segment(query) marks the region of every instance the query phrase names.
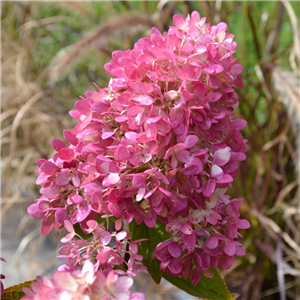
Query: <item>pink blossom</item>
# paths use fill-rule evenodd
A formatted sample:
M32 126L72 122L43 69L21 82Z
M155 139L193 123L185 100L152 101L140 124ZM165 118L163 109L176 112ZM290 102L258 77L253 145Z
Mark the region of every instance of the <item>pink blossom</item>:
M95 261L95 270L109 271L114 269L117 266L122 266L122 270L115 270L118 274L127 275L134 278L139 270L145 270L146 267L138 263L143 260L143 256L138 254L138 244L145 240L129 241L131 235L125 230L115 233L108 232L106 228L93 220L87 221L87 232L93 234L93 240L89 242L81 238L82 237L75 233L73 226L67 219L64 224L69 233L60 241L66 245L59 249L60 258L68 258L68 263L59 267L59 271L69 270L73 270L84 265L86 260L91 260ZM111 246L110 243L113 238L115 246ZM128 260L123 259L126 253L128 257ZM127 247L130 251L126 250Z
M20 299L25 300L39 300L52 299L63 300L67 299L98 300L104 299L109 300L139 300L146 300L144 293L131 293L130 289L133 283L133 279L125 276L120 277L113 271L111 271L106 274L99 271L94 272L94 266L90 261L86 261L81 270L75 270L71 272L57 272L53 274L53 279L37 277L36 281L31 284L30 288L25 287L21 288L26 295Z
M97 217L116 217L116 229L121 230L123 221L130 223L134 218L138 224L143 222L153 229L157 220L166 224L166 230L172 236L170 245L159 246L153 254L161 261L161 268L174 276L190 277L193 284L197 283L202 275L209 276L209 266L228 268L232 265L234 255L242 255L243 251L233 240L240 236L238 229L247 229L250 225L248 221L239 219L239 207L243 199L231 200L224 194L238 173L237 163L245 159L246 143L240 131L246 126L246 121L233 118L238 104L238 96L234 89L242 87L242 82L239 76L244 69L233 55L237 49L232 34L226 32L227 26L224 22L211 27L196 11L186 18L176 15L173 19L175 25L162 35L157 28L152 28L150 37L141 38L131 50L113 52L111 61L103 67L112 77L107 88L87 92L75 105L76 110L71 110L70 115L79 122L72 131L64 131L64 136L69 145L59 140L53 140L52 145L57 153L50 160L38 159L37 184L42 185L40 198L27 209L33 217L42 219L41 232L46 235L54 228L59 230L65 226L69 232L63 241L66 245L60 250L60 254L69 257L69 262L64 268L71 269L83 265L85 260L95 259L97 268L111 270L118 264L126 265L126 274L133 277L141 267L136 261L143 260L135 251L127 253L131 257L125 262L123 258L125 244L129 242L121 233L111 234L104 228L95 224ZM78 223L85 233L93 233L94 244L85 244L76 237L72 227ZM116 242L116 249L109 246L112 237ZM187 269L181 267L186 264Z

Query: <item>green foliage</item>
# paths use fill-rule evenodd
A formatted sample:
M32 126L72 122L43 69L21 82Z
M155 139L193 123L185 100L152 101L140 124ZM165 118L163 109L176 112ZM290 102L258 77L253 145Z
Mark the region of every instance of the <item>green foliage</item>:
M156 257L152 259L153 252L155 251L157 245L161 242L166 240L171 237L165 230L165 224L159 221L156 222L155 228L150 228L145 225L144 222L138 225L134 219L129 225L129 231L131 236L131 240L133 241L141 239L148 239L142 242L139 248L139 254L143 255L144 259L143 260L143 264L148 267L148 271L155 282L159 284L161 280L162 274L160 270L160 264Z
M170 234L165 231L165 224L159 221L156 222L155 228L149 228L143 223L137 225L134 219L129 225L130 232L132 241L142 239L148 239L142 242L139 248L139 254L144 256L143 264L148 267L148 271L155 282L159 284L162 277L189 294L198 297L204 297L216 300L232 300L232 299L224 281L216 268L210 268L214 274L214 278L208 278L202 275L200 282L195 286L192 285L191 281L180 277L167 276L166 274L160 271L160 263L157 258L153 258L153 253L159 243L170 238Z
M231 300L233 299L229 292L227 287L223 279L220 275L217 269L211 267L211 269L214 274L214 278L208 278L202 275L201 279L196 286L192 285L191 281L187 279L180 277L167 276L166 274L163 274L163 278L164 278L174 285L188 293L194 296L203 298L207 298L215 300Z
M100 214L99 214L96 220L99 224L105 227L107 227L107 225L111 225L118 219L114 216L108 217L108 221L107 223L107 218L102 218ZM74 227L75 232L79 235L84 239L86 240L90 239L93 235L92 233L89 234L85 234L82 230L79 224L76 224L72 227Z
M30 280L32 281L27 281L23 283L16 285L10 287L5 289L3 295L1 296L1 300L18 300L25 296L25 293L20 289L23 287L27 287L29 288L32 282L35 282L35 280Z

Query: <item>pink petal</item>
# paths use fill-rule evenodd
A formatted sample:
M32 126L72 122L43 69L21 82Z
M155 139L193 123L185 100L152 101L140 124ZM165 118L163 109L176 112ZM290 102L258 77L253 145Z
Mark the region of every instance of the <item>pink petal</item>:
M138 102L142 105L144 105L148 106L152 104L153 103L153 99L150 97L146 95L141 95L133 97L133 100Z
M181 271L183 266L180 260L176 258L172 258L169 264L168 265L168 269L174 274L179 274Z
M216 178L216 180L218 180L222 178L223 176L223 169L218 166L214 164L211 169L211 176L212 178Z
M133 106L129 108L127 112L127 115L130 116L134 116L134 117L140 113L144 111L144 108L140 106Z
M233 256L235 253L236 248L232 243L228 242L224 242L226 241L222 242L220 248L221 246L221 248L225 253L226 254L229 256Z
M180 29L184 29L186 25L186 21L185 20L182 16L178 15L174 15L173 18L173 22L177 28L178 27Z
M133 284L133 279L126 276L122 276L124 277L119 277L117 280L110 284L107 284L109 288L113 293L113 294L117 296L116 298L119 299L126 299L128 298L123 298L124 293L125 295L130 294L130 292L129 290Z
M97 102L92 105L92 109L97 112L101 113L105 112L109 110L109 106L101 102Z
M139 189L136 195L136 201L138 201L142 200L145 194L146 189L144 188L139 188Z
M108 206L109 211L115 216L115 217L120 218L122 217L124 213L123 212L120 208L120 207L112 203L109 203Z
M111 173L103 179L102 184L103 187L109 187L114 185L118 183L120 179L120 177L118 173Z
M209 43L212 39L212 35L208 33L203 33L205 34L200 34L202 35L198 38L199 42L205 44L205 43Z
M166 152L166 153L164 157L165 160L169 158L173 153L174 147L169 148Z
M66 172L62 172L58 173L56 178L55 181L58 186L62 186L68 184L71 179L72 176L70 172L68 171L64 171Z
M90 124L90 123L92 119L92 114L91 114L87 116L73 128L72 133L73 134L77 134Z
M176 258L177 258L181 255L182 251L180 247L177 243L173 242L172 243L168 245L168 250L171 255Z
M41 225L41 234L43 235L47 235L52 229L54 225L54 214L48 214L44 220L43 221Z
M100 238L100 242L104 245L106 245L110 243L111 239L111 234L109 232L105 231L103 231L102 233L101 231Z
M132 182L133 186L140 188L146 188L146 177L142 175L138 174L137 174L135 175L134 176Z
M76 223L80 223L84 220L86 219L86 218L89 214L91 210L91 209L90 205L85 205L85 206L79 209L75 214L75 217L73 214L72 219L75 219Z
M237 64L234 64L231 68L231 74L235 76L241 74L244 70L244 69L241 65Z
M66 210L67 209L61 208L57 210L56 209L55 216L56 220L61 224L64 224L64 222L68 222L71 223L67 220L69 220L69 216ZM71 231L67 229L70 233Z
M115 150L114 157L114 159L118 161L125 160L129 158L130 156L130 152L125 146L121 145Z
M96 258L97 259L99 260L101 264L103 264L107 263L108 259L109 259L109 255L107 251L103 250L101 251L100 251Z
M215 189L216 185L215 181L210 179L209 179L207 183L206 183L203 191L203 195L207 197L210 197L213 193Z
M195 11L194 10L191 14L192 21L193 20L197 22L201 21L200 20L200 16L199 12Z
M74 231L73 225L72 224L69 220L65 220L64 222L65 228L66 228L68 232L73 233Z
M70 131L66 130L64 130L63 133L66 140L71 144L75 146L79 143L79 141L76 137L76 136L71 133Z
M240 221L239 219L235 225L237 228L242 229L247 229L251 227L250 223L246 220L244 219L240 219Z
M205 243L207 248L211 249L215 249L218 245L218 238L214 237L216 236L211 236Z
M189 137L188 135L184 143L184 144L188 145L188 148L192 148L197 143L199 139L197 136L193 135L189 135Z
M62 141L57 139L53 139L51 142L53 148L57 151L58 151L64 148L67 148L66 144Z
M207 47L203 44L199 42L200 43L197 43L194 47L197 53L201 54L207 51Z
M244 256L246 254L244 250L242 248L236 247L236 251L235 251L234 255L240 256Z
M103 132L101 136L102 139L107 139L114 135L116 133L114 132Z
M49 161L46 162L40 167L41 171L47 174L48 175L54 175L58 169L56 165L53 163Z
M125 92L121 94L118 98L118 102L120 102L122 104L126 105L130 104L131 100L131 96L132 97L130 92Z
M75 187L79 187L79 186L81 182L80 178L78 177L80 176L78 176L76 171L74 171L73 176L72 174L71 180L73 184Z
M76 204L79 204L84 202L84 200L80 195L76 194L75 195L73 194L74 195L70 198L72 198L72 202Z
M175 155L177 160L181 161L179 162L187 163L191 161L192 161L192 157L190 156L190 152L186 150L176 150Z
M131 295L131 296L130 300L146 300L146 295L142 293L138 292L134 293Z
M80 120L81 113L79 111L75 110L70 110L72 111L69 111L70 116L77 120Z
M135 243L130 243L129 248L129 252L132 254L137 254L138 252L138 245Z
M27 210L27 212L35 218L39 219L43 219L45 215L45 212L40 209L38 203L33 203L35 204L30 205Z
M218 214L216 212L212 211L211 212L211 213L207 215L207 220L210 224L215 225L217 224L218 220Z
M232 176L228 174L224 174L224 176L220 179L216 181L219 183L229 183L233 181L233 180Z
M213 93L213 95L211 99L210 98L209 102L215 102L219 100L222 96L222 95L223 94L219 93L215 92L217 93Z
M193 39L194 39L198 38L201 34L200 29L196 26L194 26L190 28L189 33L190 37Z
M238 131L239 129L239 131L241 130L247 125L247 121L240 119L236 119L234 120L233 120L231 124L232 124L232 127L236 127Z
M233 264L233 260L234 260L233 256L231 257L225 256L221 256L219 259L219 266L224 269L228 269L231 268L232 264Z
M123 240L123 239L127 238L128 234L126 231L122 231L120 232L116 235L116 239L119 241Z
M229 203L226 208L226 213L231 216L237 218L240 216L239 210L237 206L233 203Z
M55 282L57 286L67 290L76 291L78 285L75 278L73 277L71 273L63 272L57 272L53 274L54 283Z
M69 148L66 148L59 150L59 157L60 159L68 161L68 160L72 160L74 157L74 150Z
M57 197L59 194L59 189L55 186L51 186L46 188L41 189L42 194L48 198L48 199L52 199Z
M120 123L125 122L128 120L128 117L124 115L120 115L115 117L115 121Z
M216 151L215 150L214 156L213 163L219 166L223 166L229 161L230 157L230 152L229 150L225 148L226 149L220 149Z
M36 184L40 185L41 184L47 181L49 177L50 176L45 173L43 171L38 177L36 181Z
M182 224L181 223L180 229L183 233L187 235L191 235L193 233L193 229L191 224L187 222L186 222Z
M83 278L84 282L85 282L90 285L91 284L92 284L95 279L94 276L95 272L94 270L94 266L92 262L88 260L84 263L82 270ZM77 282L76 285L78 284Z
M76 102L75 105L74 105L79 112L84 115L87 116L91 113L91 108L88 102L89 101L84 100L80 100Z
M115 173L119 173L120 169L119 168L118 163L114 162L116 161L111 161L113 162L110 162L109 167L109 172Z

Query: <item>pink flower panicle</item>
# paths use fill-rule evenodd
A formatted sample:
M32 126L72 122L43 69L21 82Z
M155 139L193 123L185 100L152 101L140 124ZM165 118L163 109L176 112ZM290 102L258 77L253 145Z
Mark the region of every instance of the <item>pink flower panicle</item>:
M243 87L239 76L243 71L238 59L233 57L237 47L232 34L226 32L227 25L223 22L214 27L205 23L205 18L201 18L197 11L186 18L176 15L173 19L175 25L162 35L156 28L152 28L150 37L140 39L131 50L113 52L111 61L105 65L105 70L113 76L107 88L88 92L75 103L76 110L70 111L70 115L79 121L72 132L65 130L63 135L70 146L59 140L53 140L52 145L57 152L51 160L38 160L39 167L37 183L42 185L40 197L27 211L36 218L42 219L41 234L48 234L52 228L61 229L67 224L67 229L78 223L86 234L90 229L90 221L96 220L98 215L116 217L118 231L124 219L129 224L134 218L138 224L143 222L149 227L154 227L157 219L166 224L166 230L172 237L158 245L154 254L161 262L161 267L166 273L191 279L195 285L202 275L213 276L208 266L230 269L235 255L244 255L241 244L233 240L240 236L237 229L245 229L250 226L248 221L240 219L239 208L243 199L230 200L225 193L238 173L237 163L245 159L246 143L240 132L247 125L245 120L233 119L238 103L238 95L233 89ZM75 260L75 264L83 264L82 255L78 255L81 241L74 241L71 230L65 250L59 250ZM118 260L102 241L99 248L87 244L85 253L100 256L105 252L114 261ZM107 263L104 268L111 269L113 264ZM104 262L96 257L99 267Z
M89 231L93 234L93 238L92 242L83 239L75 233L74 229L70 221L66 220L64 225L69 232L69 234L60 241L66 245L59 249L60 258L68 258L68 263L59 267L59 271L73 271L79 267L81 268L87 260L95 261L94 269L108 272L112 270L117 266L121 268L115 270L115 273L121 275L126 275L130 277L135 277L138 271L147 269L145 266L137 262L142 261L143 256L138 254L138 243L145 240L137 240L133 242L129 241L130 234L124 230L117 233L115 232L111 234L104 227L93 220L88 220ZM113 240L115 247L110 245Z
M44 300L48 299L55 300L104 300L146 300L144 293L133 293L129 290L133 283L133 279L126 276L118 277L118 275L113 271L106 273L98 271L95 272L93 264L90 261L86 261L81 270L75 270L72 272L57 272L53 274L53 279L49 279L46 277L37 277L37 280L31 284L30 288L26 287L21 288L26 295L20 299L25 300Z

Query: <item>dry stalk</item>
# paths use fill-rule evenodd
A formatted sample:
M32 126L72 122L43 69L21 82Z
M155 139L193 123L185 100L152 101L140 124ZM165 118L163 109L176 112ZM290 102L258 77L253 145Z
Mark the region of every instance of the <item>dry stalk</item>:
M125 32L127 36L129 33L139 31L153 26L154 24L153 20L147 15L141 15L129 14L117 18L110 21L105 24L100 26L92 33L88 34L80 40L74 44L67 47L61 50L53 59L49 66L50 72L50 80L51 84L55 83L59 79L63 72L70 68L75 61L88 50L93 49L104 50L107 43L108 38L113 37L121 37Z

